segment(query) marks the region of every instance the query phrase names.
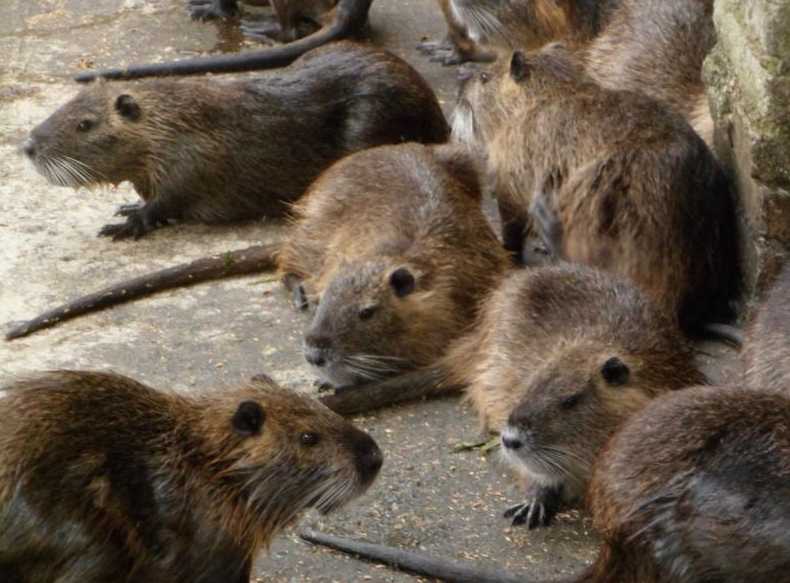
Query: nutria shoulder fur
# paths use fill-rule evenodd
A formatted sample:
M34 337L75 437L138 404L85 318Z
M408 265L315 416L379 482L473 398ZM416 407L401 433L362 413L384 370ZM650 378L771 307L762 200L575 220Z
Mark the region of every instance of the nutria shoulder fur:
M130 181L145 203L139 208L133 205L121 208L127 222L104 227L101 233L116 238L139 237L174 218L212 223L281 216L327 166L354 151L383 144L416 141L433 143L446 141L449 131L437 99L425 80L406 62L385 51L345 42L313 51L287 69L259 77L228 82L211 79L174 81L162 80L126 84L98 83L87 88L33 130L24 148L37 169L54 184L74 187Z
M673 322L632 284L588 267L568 265L512 272L485 301L475 329L451 347L444 361L453 382L466 385L466 395L478 412L484 429L501 433L506 459L527 486L529 502L511 510L516 523L527 522L530 527L548 524L562 503L582 498L594 463L605 443L622 423L660 393L706 382L705 377L696 366L694 349Z
M468 82L454 114L453 135L485 155L502 216L505 246L521 256L525 234L538 231L560 258L595 266L631 279L669 313L675 314L684 330L695 332L711 321L729 322L741 293L741 272L734 196L728 180L707 146L681 116L642 94L604 89L591 80L563 47L555 44L531 55L516 51L508 62L497 63L494 71L481 72Z
M289 65L307 52L332 42L355 37L361 34L368 22L368 15L372 0L338 0L333 12L321 14L320 18L325 24L318 30L301 39L278 46L239 54L199 57L172 62L128 66L120 68L83 72L75 76L77 82L89 82L98 78L123 80L174 75L192 75L209 73L252 71ZM272 31L287 38L294 33L293 21L297 15L316 16L323 9L336 4L331 0L275 0L271 2L276 8L279 30ZM221 4L228 6L237 4L232 0L189 0L196 5L201 6ZM268 32L260 35L260 30L252 29L251 36L268 36Z
M0 580L14 582L147 583L158 582L187 583L248 582L254 554L309 507L328 513L363 492L375 478L383 458L373 439L312 399L281 388L266 379L237 388L192 397L161 392L119 375L94 372L59 371L34 377L2 387L0 437Z
M787 391L790 395L790 264L783 269L757 310L756 315L748 327L743 351L746 383L754 388Z
M622 0L503 0L499 1L461 0L437 0L448 26L447 40L440 42L423 42L417 48L424 53L430 55L431 59L449 65L470 61L486 62L495 60L498 49L536 48L555 40L565 40L582 43L596 36L603 28L614 10Z
M324 380L338 387L376 379L434 362L448 342L459 335L473 321L480 301L507 268L508 259L482 212L480 188L475 168L467 156L451 146L427 147L416 143L365 150L344 159L325 172L295 207L295 222L279 255L279 269L290 288L308 300L317 300L316 313L305 337L305 356Z
M562 580L568 583L695 583L703 582L738 583L749 581L787 581L790 568L790 490L788 479L790 471L790 402L784 395L738 388L692 388L659 397L631 419L616 434L597 463L591 485L590 503L594 526L604 540L596 562L580 574ZM308 533L305 539L442 580L469 583L505 583L536 580L527 574L494 573L379 545L368 545L319 533Z

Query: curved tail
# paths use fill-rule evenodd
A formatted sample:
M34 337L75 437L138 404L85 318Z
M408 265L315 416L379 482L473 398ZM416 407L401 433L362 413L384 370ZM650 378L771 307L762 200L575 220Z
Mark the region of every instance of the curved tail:
M5 336L6 340L13 340L70 319L164 290L191 285L207 281L276 269L276 255L279 248L277 244L251 246L244 249L207 257L183 264L140 276L105 288L62 305L13 328Z
M324 546L371 561L384 563L397 569L437 579L451 583L530 583L526 578L517 576L498 569L487 569L436 558L419 553L376 544L368 543L309 530L299 534L302 539L312 544Z
M356 386L337 388L333 394L325 395L320 398L322 403L337 413L345 416L357 414L401 403L451 394L461 392L463 386L448 382L446 373L439 367L431 367L404 373L381 381Z
M197 75L205 73L238 72L267 69L286 66L305 53L332 41L346 38L362 30L366 24L369 10L372 0L340 0L335 9L335 17L331 24L308 36L296 41L266 49L238 54L202 57L171 62L130 66L126 68L108 69L81 73L75 76L75 81L83 83L93 81L98 78L117 80L126 80L150 77Z

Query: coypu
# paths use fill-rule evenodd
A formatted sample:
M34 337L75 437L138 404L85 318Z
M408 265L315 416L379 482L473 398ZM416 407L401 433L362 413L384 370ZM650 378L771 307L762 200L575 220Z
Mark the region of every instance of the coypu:
M316 15L316 7L334 7L334 18L315 32L305 37L283 45L239 54L200 57L171 62L137 65L120 68L81 72L74 77L77 82L89 82L99 78L119 80L127 80L154 76L189 75L208 73L252 71L288 65L306 53L331 42L360 35L367 25L368 14L372 0L337 0L336 4L331 0L273 0L277 12L280 31L285 39L293 35L293 19L300 16ZM236 3L229 0L198 0L198 4L206 6L211 4L228 6ZM275 31L270 29L261 31L253 28L248 31L254 36L267 36Z
M324 25L329 24L334 17L333 10L339 0L257 0L188 0L187 7L193 20L206 20L233 17L239 14L238 2L241 1L245 4L260 6L271 5L274 12L274 21L266 24L250 24L242 23L241 30L246 36L265 41L275 40L281 42L292 42L300 36L300 25L307 24L314 31Z
M117 238L138 237L176 218L213 223L282 216L292 203L327 166L351 152L378 145L413 140L434 143L446 141L449 130L435 95L423 78L406 62L385 51L345 42L312 51L289 68L266 76L227 83L214 80L182 81L164 80L127 84L98 83L87 88L33 130L23 149L39 172L55 184L74 187L130 181L144 202L143 206L125 205L118 212L126 216L126 223L106 225L99 234Z
M347 157L322 174L295 209L295 221L278 253L276 245L247 249L181 266L123 283L55 309L9 332L7 338L16 338L80 314L177 285L273 267L276 255L281 275L301 308L305 301L321 299L305 340L306 356L324 379L339 384L370 380L431 363L442 346L461 333L476 315L478 302L508 266L508 258L482 212L477 172L466 155L452 147L407 144L369 149ZM334 401L332 406L347 413L352 409Z
M790 400L780 394L740 388L696 387L659 397L627 422L612 439L596 465L588 497L594 526L604 540L595 563L578 575L564 579L569 583L742 583L748 581L788 581L790 566L790 487L786 478L790 471ZM498 578L478 568L378 545L365 545L351 540L310 532L302 538L369 559L383 561L406 570L452 582L507 583L518 581L535 581L535 577L507 575Z
M743 351L746 383L755 388L783 390L790 391L790 263L782 271L758 309L755 317L747 329L747 340Z
M517 524L527 523L530 528L549 524L564 502L572 502L583 496L595 458L614 431L657 394L707 382L695 363L695 351L671 319L632 284L588 267L569 264L511 273L485 301L476 327L450 348L443 362L453 383L466 385L466 394L479 414L483 429L502 433L506 458L527 485L527 503L514 506L505 514Z
M447 23L448 31L446 40L441 42L424 42L417 46L419 50L445 65L453 65L468 61L489 62L496 59L496 48L535 48L554 40L567 39L581 43L594 37L602 30L612 12L623 0L486 0L437 0Z
M0 438L0 580L9 582L40 583L60 582L103 583L108 581L193 583L248 582L254 554L309 507L330 513L364 492L376 477L383 458L373 438L307 396L280 388L270 378L212 394L189 396L161 392L118 374L78 371L57 371L2 386Z
M658 100L685 117L707 144L712 146L714 126L702 76L703 61L717 41L713 18L713 0L623 0L622 8L614 11L605 30L591 42L584 52L585 69L592 78L606 88L641 92Z
M540 233L558 258L589 264L630 278L670 314L674 314L687 333L697 333L709 322L732 320L742 287L734 196L727 177L706 145L682 117L644 94L604 89L589 78L562 45L554 44L534 53L514 52L509 62L500 60L493 71L484 71L467 80L453 118L453 136L485 156L498 199L506 248L520 257L525 234Z

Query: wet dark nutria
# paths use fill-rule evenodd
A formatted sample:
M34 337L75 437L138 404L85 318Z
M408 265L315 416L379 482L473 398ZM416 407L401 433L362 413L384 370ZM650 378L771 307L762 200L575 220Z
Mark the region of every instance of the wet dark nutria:
M790 481L790 401L783 395L739 388L699 387L662 396L631 418L610 442L596 466L588 498L594 525L604 542L595 563L577 576L563 579L569 583L740 583L748 581L790 582ZM475 568L378 545L362 546L355 541L309 532L304 538L374 560L380 560L414 572L452 582L503 583L535 581L535 577L507 575L499 578Z
M442 349L474 320L479 302L507 268L509 260L483 214L477 174L467 155L449 146L428 147L416 143L368 149L343 159L324 173L295 208L294 224L277 254L280 273L301 308L310 302L319 304L305 339L305 356L324 380L336 385L354 384L393 375L410 368L428 365L441 355ZM7 339L22 336L67 318L176 285L274 267L275 246L234 252L125 282L53 310L9 332ZM345 413L353 409L336 404Z
M744 351L745 378L748 385L757 388L781 390L790 392L790 264L788 264L780 274L758 309L755 318L748 327Z
M417 46L419 50L431 56L431 60L451 65L469 61L488 62L496 59L498 49L535 48L555 40L565 39L578 42L583 42L592 38L600 32L612 11L623 0L437 0L447 23L448 31L446 40L442 42L424 42Z
M637 93L604 89L590 79L562 46L554 43L535 53L514 52L509 62L499 62L492 71L481 72L468 81L454 114L453 135L486 157L502 218L505 247L521 257L525 235L539 232L558 258L589 264L630 278L671 314L676 314L684 331L697 332L707 323L732 319L741 290L741 273L734 197L726 176L705 144L683 118L652 99Z
M334 18L315 32L305 37L283 45L239 54L200 57L171 62L128 66L121 68L82 72L74 76L77 82L88 82L99 78L120 80L175 75L191 75L207 73L254 71L288 65L307 52L332 42L360 35L368 24L368 14L372 0L338 0L333 12ZM276 29L259 30L254 27L248 31L254 36L267 36L273 33L285 39L293 36L293 22L297 16L312 16L319 12L321 7L331 7L336 3L332 0L272 0L279 21ZM228 5L236 3L228 0L207 0L203 2L198 1L195 6ZM327 15L323 15L322 21L327 21Z
M311 398L280 388L271 380L260 380L242 387L189 397L158 391L125 377L110 373L59 371L16 382L2 388L0 438L0 580L11 583L105 583L112 580L127 583L248 583L254 555L309 507L330 513L365 491L375 478L383 460L375 440Z
M607 440L622 423L660 393L707 382L695 363L695 351L674 323L632 284L583 266L565 265L511 273L486 300L475 328L449 350L445 362L453 382L466 385L466 394L478 412L484 429L503 434L505 456L525 484L528 502L508 510L516 525L526 523L531 528L548 524L564 502L579 500L586 490L593 464Z
M119 212L126 216L125 223L106 225L100 234L118 239L141 236L174 218L214 223L281 216L329 164L355 151L382 144L415 141L434 143L446 141L449 130L435 95L421 76L402 60L385 51L345 42L313 51L287 69L251 80L224 82L213 80L181 81L164 80L127 84L96 83L83 91L33 130L23 148L39 172L56 185L75 187L130 181L145 203L141 206L125 205Z
M591 77L606 88L640 92L657 99L685 117L707 144L713 145L713 122L702 76L703 62L716 42L716 33L713 21L713 0L623 0L621 8L613 12L605 31L587 47L584 58L586 70Z

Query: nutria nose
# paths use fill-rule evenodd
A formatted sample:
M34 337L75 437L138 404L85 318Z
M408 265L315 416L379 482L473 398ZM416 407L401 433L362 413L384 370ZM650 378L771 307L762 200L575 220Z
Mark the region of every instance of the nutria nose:
M374 480L382 466L383 462L383 456L379 447L373 438L365 432L354 428L348 437L354 456L356 468L363 483L369 483Z
M523 447L524 443L520 439L503 435L501 440L503 445L506 449L517 450Z
M35 143L32 138L27 138L22 145L22 150L27 156L31 158L35 155L36 151Z
M304 350L304 356L308 363L317 367L322 367L326 365L326 359L323 350L313 348L306 346Z
M305 359L312 365L319 367L325 366L327 362L327 352L331 347L331 339L325 336L321 336L312 334L308 334L305 339L304 351Z

